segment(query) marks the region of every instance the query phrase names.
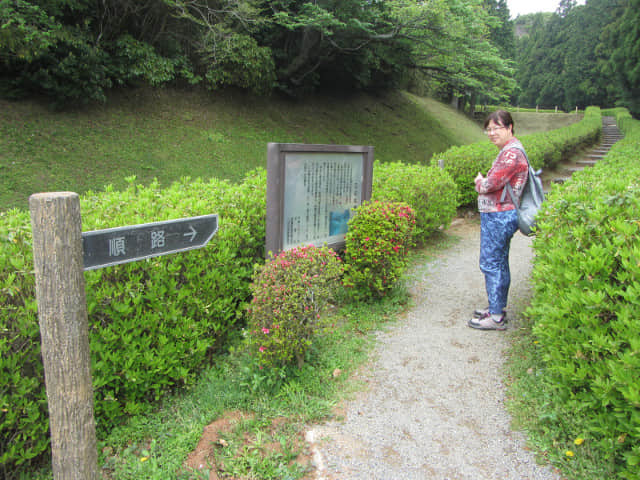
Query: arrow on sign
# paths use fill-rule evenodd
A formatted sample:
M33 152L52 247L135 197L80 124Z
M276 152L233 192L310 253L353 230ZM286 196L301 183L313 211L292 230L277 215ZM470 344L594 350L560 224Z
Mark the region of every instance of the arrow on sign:
M204 247L216 233L218 229L218 214L195 217L92 231L82 233L84 270L90 270L183 251Z
M194 226L190 226L190 232L184 233L184 236L191 236L190 241L191 243L197 234L197 231L192 227Z

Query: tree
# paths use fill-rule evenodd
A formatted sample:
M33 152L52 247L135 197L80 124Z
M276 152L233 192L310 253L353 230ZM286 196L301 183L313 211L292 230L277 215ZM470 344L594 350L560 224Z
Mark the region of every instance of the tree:
M495 100L501 100L507 97L516 85L509 59L502 56L499 50L490 40L491 32L489 26L496 24L496 18L491 16L481 1L472 0L457 2L441 0L433 0L428 2L388 2L394 4L393 24L397 30L396 35L411 46L411 61L410 68L426 72L432 77L437 79L449 92L452 97L466 97L470 99L479 94Z
M627 0L621 4L618 10L621 14L618 19L607 26L603 34L602 48L611 50L609 61L605 63L605 71L610 72L616 80L616 84L619 88L618 99L619 104L627 107L635 115L640 115L640 0Z
M369 88L379 86L386 86L392 82L406 50L396 42L393 34L388 35L390 2L355 0L330 0L320 1L273 0L263 2L262 6L266 16L264 26L256 36L259 43L270 46L275 63L278 88L291 94L312 90L321 85L340 85L346 88Z
M563 67L563 61L564 57L562 44L563 38L562 19L554 14L536 14L531 17L531 24L528 35L520 39L518 51L518 66L516 76L520 91L516 104L534 106L538 105L551 106L560 104L562 88L559 82Z
M560 0L558 7L555 12L561 17L566 17L577 4L577 0Z
M484 0L485 7L490 16L495 17L495 21L489 24L490 36L490 40L499 50L505 58L515 59L515 37L513 21L510 20L510 12L506 0Z
M124 1L100 2L97 9L87 0L45 1L18 1L0 1L0 93L6 96L15 96L32 92L43 93L55 99L58 104L65 104L71 99L86 101L105 99L105 91L115 85L125 85L137 80L157 84L175 79L179 68L186 62L179 54L172 58L165 57L153 46L143 40L152 30L148 28L162 11L163 2L151 1L142 4ZM181 73L186 74L190 69L182 68Z
M87 0L0 0L0 92L4 94L41 92L65 104L70 100L104 100L107 89L143 83L154 85L181 82L202 83L212 88L235 86L263 93L276 89L294 96L321 88L373 89L401 84L409 71L421 71L457 97L483 94L495 99L502 98L513 89L512 71L505 50L510 43L504 32L509 13L503 0L290 0L114 0L99 2Z
M517 77L520 92L516 101L521 105L561 106L567 110L590 105L610 106L616 104L626 105L632 111L639 111L640 59L640 0L626 0L619 2L608 0L590 0L583 6L576 6L574 0L562 0L555 14L529 16L529 33L518 40L517 57L518 66Z
M598 46L600 42L600 34L606 26L614 20L615 9L611 8L610 0L592 0L584 6L577 7L569 11L564 20L567 37L564 47L564 66L562 79L564 94L563 107L568 110L577 107L583 109L590 105L604 105L611 104L613 78L603 70L600 65L602 59L598 52Z

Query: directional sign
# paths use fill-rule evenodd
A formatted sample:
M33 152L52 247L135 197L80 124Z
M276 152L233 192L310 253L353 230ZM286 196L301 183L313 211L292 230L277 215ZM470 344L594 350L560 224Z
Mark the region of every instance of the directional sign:
M218 214L202 216L107 229L86 232L82 233L84 256L84 270L90 270L168 254L200 248L206 245L218 230Z

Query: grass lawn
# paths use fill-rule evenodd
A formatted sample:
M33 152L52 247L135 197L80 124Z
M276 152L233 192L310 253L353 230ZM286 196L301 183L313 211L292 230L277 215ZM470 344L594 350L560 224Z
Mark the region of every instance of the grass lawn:
M583 118L583 114L567 113L558 113L512 112L512 116L514 121L517 135L526 135L538 132L543 132L558 129L570 125L579 121Z
M376 160L428 163L434 153L442 152L452 145L470 143L483 139L480 129L473 121L442 104L406 94L392 93L383 96L359 95L348 97L315 97L304 102L295 102L279 98L260 98L237 92L210 93L198 91L134 90L114 94L107 105L94 105L80 110L55 112L36 101L14 102L0 100L0 200L0 211L15 207L27 209L27 199L32 193L48 191L74 191L81 194L89 190L102 190L108 183L119 189L125 186L125 177L135 175L138 182L146 185L156 177L164 186L182 177L223 178L238 182L250 169L266 166L267 142L374 145Z

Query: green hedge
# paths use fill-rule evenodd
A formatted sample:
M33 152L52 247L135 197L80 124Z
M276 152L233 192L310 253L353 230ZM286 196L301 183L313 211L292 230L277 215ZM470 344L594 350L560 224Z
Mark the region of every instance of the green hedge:
M555 130L518 137L525 148L532 166L536 169L553 167L563 159L568 157L581 148L591 145L597 141L601 133L602 126L600 110L596 107L588 107L581 121L566 127ZM484 142L454 147L434 157L434 162L443 161L445 170L449 173L458 187L459 195L459 205L471 205L475 203L477 196L474 186L474 179L479 171L486 174L497 154L497 148L488 141Z
M584 438L587 446L580 454L585 456L577 466L589 460L602 471L597 475L582 478L607 478L640 479L640 161L640 122L634 120L625 112L617 112L618 122L626 137L614 145L606 157L592 168L574 174L571 180L552 190L538 221L538 234L534 243L536 258L533 271L534 294L528 314L534 321L534 332L543 366L537 377L547 403L541 407L540 428L544 431L563 431L564 436L553 441L568 444L576 438Z
M243 307L250 294L249 286L255 263L264 261L266 173L261 169L248 175L240 185L214 179L208 182L185 179L163 190L156 182L148 187L137 186L134 179L129 179L129 187L123 191L90 192L80 197L84 231L213 213L220 214L220 229L208 246L202 249L91 271L85 273L97 426L104 432L126 416L144 412L170 389L190 383L243 314ZM3 306L0 322L0 470L8 479L17 467L25 468L43 459L49 447L46 396L44 386L32 260L31 231L28 212L14 210L0 214L0 302ZM396 164L376 166L374 191L376 196L415 203L422 240L441 226L449 223L455 214L455 185L448 174L438 168Z
M40 355L40 342L35 295L35 278L33 274L32 248L30 219L28 212L13 210L5 213L0 212L0 304L2 308L0 318L0 472L8 479L15 467L38 457L47 450L49 444L46 399L42 363Z
M254 264L264 258L266 176L264 170L250 173L242 184L236 185L223 181L183 180L164 190L156 183L146 187L135 186L133 178L126 190L83 194L81 204L84 231L214 213L220 216L219 232L205 248L93 271L85 272L96 413L98 429L107 429L127 415L143 412L173 387L192 383L208 357L242 315L244 304L250 295L249 288ZM42 456L48 450L48 425L33 277L30 222L28 212L13 211L0 214L0 302L3 306L0 323L0 464L8 479L15 467Z
M412 208L415 214L416 222L414 234L414 241L418 244L424 243L428 237L443 227L448 227L451 221L456 216L457 188L450 175L442 169L434 166L410 165L399 162L389 163L382 163L376 162L374 166L372 200L382 200L390 202L405 202Z
M238 185L214 179L208 182L185 179L164 190L156 183L146 187L137 186L132 178L126 190L89 193L80 197L84 231L212 213L220 214L220 230L206 248L85 273L98 429L107 429L127 415L141 413L174 387L189 384L242 316L255 263L263 261L265 221L266 173L260 170L248 175L244 182ZM13 211L0 213L0 303L3 307L0 322L0 470L7 479L18 468L43 458L48 448L47 404L44 388L32 262L30 220L27 212ZM463 204L476 199L472 181L478 170L487 170L496 154L494 145L487 143L449 149L444 155L446 169L398 163L375 165L373 199L408 203L416 213L416 240L419 244L442 226L447 226L455 215L456 199ZM592 108L578 124L536 137L524 137L534 164L592 141L600 132L600 111Z

